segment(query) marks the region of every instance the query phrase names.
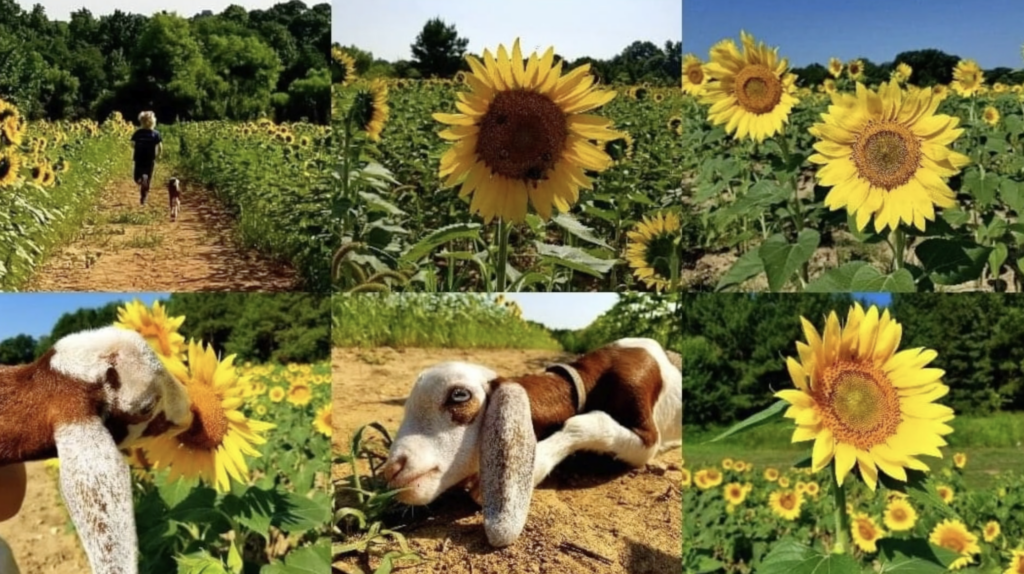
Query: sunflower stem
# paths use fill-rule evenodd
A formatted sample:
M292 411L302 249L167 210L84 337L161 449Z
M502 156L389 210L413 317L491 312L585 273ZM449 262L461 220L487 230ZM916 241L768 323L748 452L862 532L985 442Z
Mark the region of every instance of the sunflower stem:
M895 271L905 268L906 235L905 231L900 227L897 227L892 234L892 245L894 257L893 262L893 270Z
M832 549L832 554L842 554L846 553L850 538L850 528L848 516L846 512L846 503L845 488L843 484L837 482L833 490L833 494L835 506L834 513L834 519L836 528L835 539ZM835 472L835 466L833 463L833 472Z
M499 247L498 256L496 264L496 291L501 292L505 292L506 288L506 268L508 256L508 246L511 227L504 218L500 218L498 225Z

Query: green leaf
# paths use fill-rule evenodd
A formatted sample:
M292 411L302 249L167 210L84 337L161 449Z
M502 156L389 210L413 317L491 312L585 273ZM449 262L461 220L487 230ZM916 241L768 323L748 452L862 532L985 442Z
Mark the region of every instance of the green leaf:
M704 556L706 557L701 557L700 563L699 561L695 574L710 574L720 572L725 566L725 564L713 558Z
M1000 196L1003 202L1017 213L1019 216L1024 215L1024 186L1017 182L1009 178L1003 178L999 190Z
M313 546L302 547L292 551L285 558L285 562L266 566L261 569L260 574L323 574L331 572L330 545L326 541L322 541Z
M998 276L1001 268L1008 256L1008 250L1006 244L1002 243L997 243L988 258L989 266L992 275Z
M328 523L332 514L330 500L315 500L289 492L284 498L283 503L279 504L276 510L273 522L280 525L281 529L289 533L298 533L321 527ZM326 494L322 496L317 498L326 498Z
M244 563L240 554L235 544L233 542L230 544L227 561L227 567L235 574L241 574L244 567Z
M812 257L820 242L820 234L815 230L802 230L799 235L796 244L791 244L780 234L772 236L762 244L758 251L768 278L770 291L779 292L792 277L797 270Z
M886 538L878 541L879 558L882 563L882 572L888 573L911 574L937 574L947 571L948 566L959 557L957 553L942 547L931 544L925 539L904 539Z
M936 284L945 285L955 285L979 278L993 248L962 241L957 241L946 239L928 239L915 248L915 254L921 262L922 266Z
M983 179L979 170L972 168L966 171L963 179L962 190L972 195L977 202L984 206L991 205L994 201L1001 178L994 174L988 173Z
M461 223L443 227L429 234L406 251L400 259L406 262L415 262L428 255L436 248L448 242L460 239L479 239L481 226L477 223Z
M856 261L845 264L838 268L832 269L807 285L805 292L915 292L916 288L912 274L905 269L901 269L890 275L884 275L865 261Z
M574 236L596 245L610 249L612 248L602 239L596 236L591 228L586 226L570 214L560 213L552 218L552 221Z
M770 422L775 417L782 414L785 409L789 407L789 403L785 401L780 400L769 407L759 412L736 424L726 431L707 442L716 442L739 432L749 430Z
M764 272L764 266L759 253L756 249L742 255L723 276L716 287L717 292L734 285L739 285L748 280Z
M757 570L758 574L860 574L860 569L856 561L849 554L822 554L807 546L790 540L783 540L774 546L762 562Z
M535 240L535 247L544 262L557 264L598 278L603 277L616 263L616 259L603 259L595 257L580 249L575 247L559 245L549 245Z

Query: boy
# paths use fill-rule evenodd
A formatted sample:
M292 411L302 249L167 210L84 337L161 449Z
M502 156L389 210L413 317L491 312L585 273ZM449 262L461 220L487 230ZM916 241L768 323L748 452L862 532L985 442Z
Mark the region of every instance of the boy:
M27 479L25 465L20 463L0 467L0 523L14 517L19 512L25 497ZM19 571L9 547L4 540L0 537L0 574L18 574Z
M136 130L131 137L134 147L134 181L141 185L140 204L144 206L151 183L155 166L155 161L162 153L162 138L159 132L155 129L156 121L155 114L151 111L144 111L139 116L140 129Z

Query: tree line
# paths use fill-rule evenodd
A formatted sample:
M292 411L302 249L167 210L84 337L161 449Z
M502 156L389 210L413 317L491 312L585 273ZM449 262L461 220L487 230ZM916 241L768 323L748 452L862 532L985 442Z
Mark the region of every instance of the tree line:
M953 70L962 57L935 49L925 49L899 53L891 62L876 63L866 58L860 58L863 64L864 76L863 82L867 85L878 85L888 81L898 64L905 63L913 68L909 83L922 87L930 87L938 84L949 85L953 80ZM813 64L790 70L798 76L797 86L813 88L822 84L824 80L832 77L825 62ZM1006 67L998 67L984 71L984 82L990 86L996 83L1011 85L1024 83L1024 70L1016 70ZM843 77L847 77L847 60L844 64Z
M633 337L650 338L658 341L669 350L680 351L683 340L682 333L678 326L678 318L677 314L682 298L677 295L658 295L634 293L622 293L614 306L601 315L585 328L574 330L551 330L552 334L567 352L582 354L622 338Z
M338 46L355 59L357 75L368 78L381 77L415 79L435 78L451 79L459 72L471 72L465 60L469 39L459 36L456 26L435 18L428 21L411 45L412 59L392 62L374 57L372 53L353 46ZM636 85L646 83L659 86L678 86L680 81L682 50L681 42L667 41L661 46L648 41L636 41L623 49L619 54L608 60L582 57L567 62L564 71L589 63L593 74L603 83L614 83ZM335 81L341 78L340 64L335 64ZM556 54L556 61L565 59Z
M794 387L785 366L785 356L797 357L795 343L804 340L799 318L804 315L821 333L826 315L834 309L843 321L854 298L848 295L813 294L791 295L716 294L684 296L680 311L683 341L684 419L688 426L724 425L739 421L775 402L774 391ZM978 293L950 295L949 294L893 294L890 310L904 328L900 349L924 347L937 351L939 357L929 366L946 370L944 381L951 391L940 401L954 408L957 414L987 415L1000 411L1024 411L1024 298Z
M212 344L219 355L238 354L237 361L305 363L326 360L330 351L330 301L328 297L299 293L269 294L215 293L173 294L165 302L169 316L187 316L180 330L186 341L192 338ZM62 337L79 331L109 326L117 320L117 308L122 304L116 302L97 308L83 308L63 314L48 333L38 338L24 333L0 341L0 365L17 365L31 362L40 356Z
M0 0L0 97L16 104L28 119L104 119L117 110L131 120L143 109L154 110L160 122L169 123L178 120L248 120L266 116L282 121L306 120L326 124L330 118L330 74L329 63L331 4L323 3L308 7L300 0L291 0L264 10L250 10L232 4L219 14L206 11L188 18L165 12L147 16L117 11L97 18L84 7L72 13L69 22L50 20L41 4L24 11L15 0Z

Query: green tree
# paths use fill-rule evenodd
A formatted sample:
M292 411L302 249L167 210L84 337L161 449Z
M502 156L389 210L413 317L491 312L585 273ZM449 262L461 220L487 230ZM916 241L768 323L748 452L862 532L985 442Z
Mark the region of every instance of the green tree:
M35 357L35 351L37 342L34 337L26 334L21 334L0 341L0 365L18 365L32 362Z
M459 71L469 40L459 37L454 24L449 25L439 18L434 18L427 22L411 47L413 58L422 77L427 78L431 77L448 78L452 77Z

